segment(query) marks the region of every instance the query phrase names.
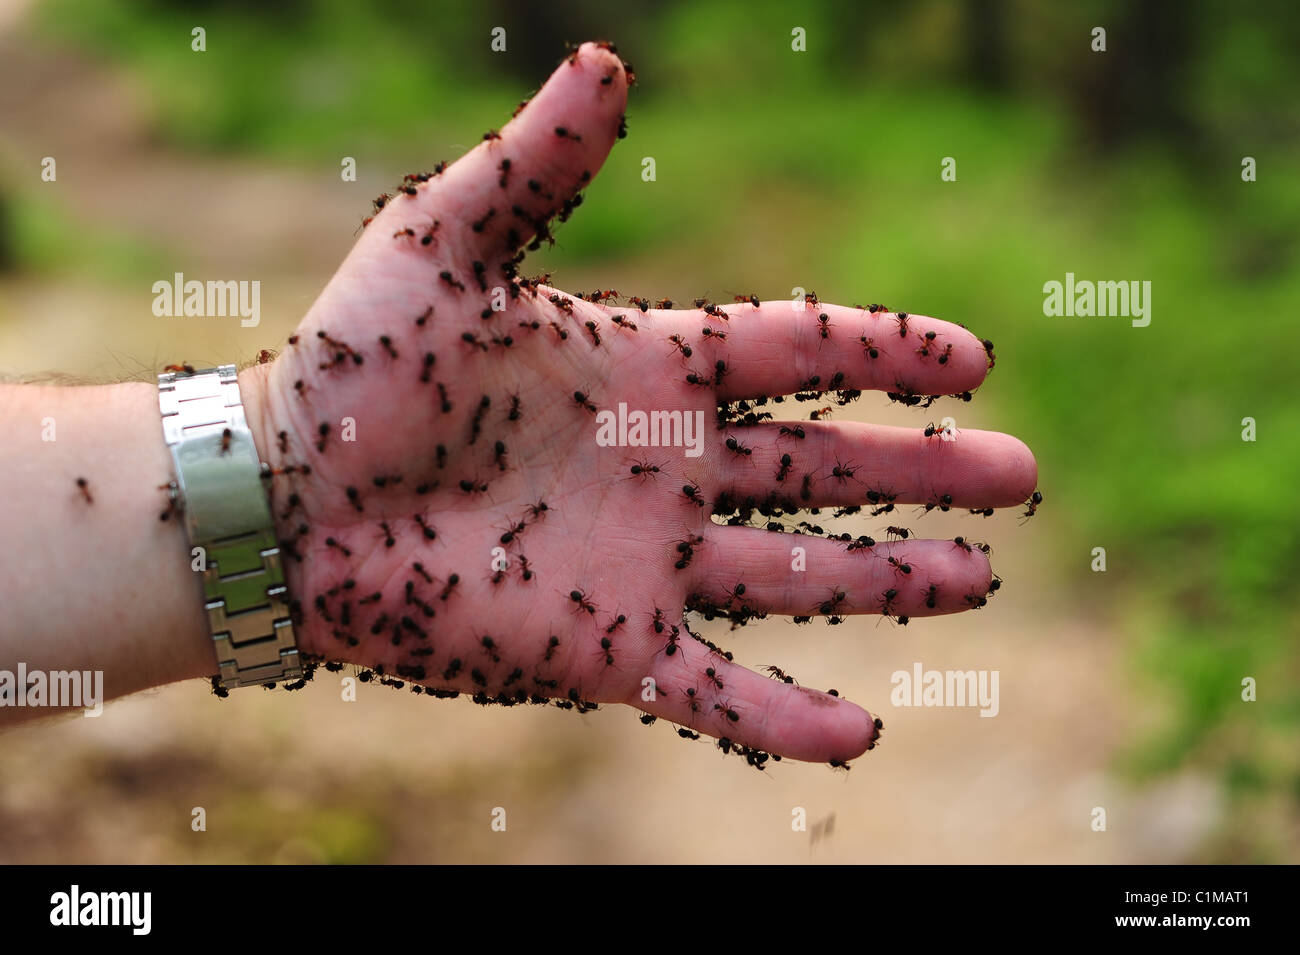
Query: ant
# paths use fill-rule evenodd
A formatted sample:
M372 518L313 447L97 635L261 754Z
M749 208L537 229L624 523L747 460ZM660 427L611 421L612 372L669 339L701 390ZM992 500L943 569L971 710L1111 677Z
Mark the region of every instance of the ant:
M685 689L685 693L688 699L688 706L693 714L700 713L701 705L696 698L699 692L695 687ZM698 739L698 734L694 734L693 738ZM683 732L679 730L679 733Z
M433 584L433 579L432 577L420 562L414 562L413 568L427 584Z
M682 492L686 499L697 506L703 508L706 503L701 494L701 489L698 485L692 484L683 485Z
M887 617L895 615L895 609L892 602L898 597L898 591L894 588L888 588L881 596L878 600L881 610L882 615ZM900 621L905 622L906 617L899 617Z
M911 565L905 561L905 558L891 556L885 558L890 565L897 571L907 575L911 573L912 569Z
M868 501L874 507L870 516L875 517L892 512L895 508L895 502L897 494L880 490L869 490L865 494Z
M720 320L729 321L729 315L719 306L712 304L704 304L702 310L707 314Z
M179 485L175 480L158 487L168 492L168 501L167 508L159 514L159 521L169 521L172 516L180 513L183 509L180 499ZM297 494L291 494L290 498L291 502L296 498ZM83 493L89 498L88 491L83 488ZM79 485L83 479L79 479Z
M815 291L811 291L804 294L804 301L806 306L816 307L821 303Z
M641 476L643 480L647 477L651 477L661 472L660 467L643 462L636 462L630 469L630 473L635 476Z
M701 329L701 333L706 339L710 338L718 340L725 341L727 337L726 332L718 331L706 326Z
M830 328L835 327L829 320L828 314L823 312L819 314L817 319L819 326L819 330L821 339L826 340L830 338Z
M555 135L560 138L567 138L580 143L582 139L581 135L572 132L565 126L555 126L554 131Z
M220 454L225 455L230 452L233 433L230 428L224 428L221 437Z
M874 343L874 339L865 335L860 336L859 341L862 345L864 349L864 354L866 354L872 359L878 359L881 351Z
M802 484L800 493L801 499L806 502L812 500L812 489L813 473L805 473L802 480Z
M713 667L708 667L704 672L718 690L725 688L723 682Z
M325 450L326 443L330 430L330 425L326 422L321 422L318 428L318 432L319 436L316 445L318 452L323 453ZM223 449L225 449L228 443L224 441L223 435ZM225 434L229 434L228 428Z
M396 542L389 525L386 521L380 522L380 527L383 533L385 540L385 546L389 548L393 547Z
M529 505L528 509L531 515L535 519L539 519L549 510L549 506L543 501L540 500L533 504Z
M460 582L459 574L453 573L448 578L448 582L441 593L439 599L445 602L452 593L455 586Z
M697 387L712 387L714 383L712 376L701 375L695 371L691 371L686 375L685 380L687 383Z
M665 310L673 309L673 300L665 298L657 301L654 306L656 309Z
M843 603L846 598L846 594L844 591L832 589L831 595L827 600L820 603L817 608L819 613L825 616L829 616Z
M595 615L596 609L594 605L583 591L575 589L570 592L570 600L575 603L577 612L585 611L591 615Z
M799 439L803 439L807 436L804 428L800 425L796 425L792 427L784 426L779 427L779 436L791 436Z
M738 714L729 701L722 701L714 704L714 710L720 712L729 720L733 722L738 722L740 718Z
M745 295L733 295L733 301L737 303L750 303L756 308L760 307L761 303L757 296L753 294Z
M646 299L635 296L627 298L629 305L639 308L643 313L649 312L650 304Z
M581 391L573 391L573 400L580 406L592 413L596 413L597 409L594 403L591 402L587 394Z
M415 324L419 327L423 327L434 312L434 305L427 306L427 310L414 320Z
M917 332L920 345L916 352L923 357L929 357L930 353L930 349L937 347L935 340L937 336L935 332L932 330L927 332L923 335Z
M895 526L886 527L886 534L890 539L907 540L911 532L906 528Z
M598 324L593 320L589 320L584 324L593 342L593 347L599 347L601 344L601 338L598 331Z
M947 364L953 352L953 347L952 343L947 343L943 351L937 357L938 364L943 365Z
M192 375L195 374L195 367L188 363L183 363L179 364L169 364L164 367L164 372L170 372L180 374Z
M684 358L690 358L693 353L691 348L682 335L678 334L672 334L668 339L674 346L676 350L680 351Z
M784 482L792 467L792 456L787 453L782 455L780 462L780 467L776 476L777 482Z
M638 326L624 315L618 314L611 317L611 319L616 326L635 332L638 331Z
M1029 499L1025 503L1026 510L1023 513L1022 525L1035 515L1038 508L1041 504L1043 500L1043 495L1036 489Z
M560 643L559 637L555 635L551 635L548 639L547 646L544 656L545 662L549 662L553 659L554 654Z
M530 562L526 556L520 554L518 559L521 569L521 577L525 582L529 581L535 576L535 572L530 567Z
M728 437L725 442L725 446L731 451L736 454L746 456L752 455L752 448L746 446L742 444L733 437Z
M904 312L900 312L896 314L895 321L899 331L899 335L900 339L906 339L908 328L908 313Z
M778 679L787 684L793 684L797 682L781 670L778 666L771 665L764 668L771 678Z
M93 504L94 500L89 488L88 480L83 477L78 477L75 482L82 496L88 504ZM162 487L167 487L167 484Z
M832 476L836 478L843 484L849 479L853 479L859 466L843 464L837 457L836 463L831 472Z
M423 358L422 367L420 378L421 383L428 384L431 378L431 373L436 360L435 354L431 352L426 352ZM446 403L446 395L445 388L439 384L440 392L440 397L444 406ZM390 354L393 358L397 358L397 352L389 347ZM382 338L386 339L387 335Z
M946 493L941 495L936 492L932 492L933 496L933 500L926 502L923 506L924 513L928 513L932 510L936 508L945 513L951 509L953 502L952 494Z
M465 285L454 277L454 275L448 270L442 270L439 275L440 280L461 292L467 291Z
M927 588L922 592L925 599L925 605L931 609L935 609L937 605L938 589L937 584L930 583Z
M604 656L604 661L606 666L611 666L615 662L612 654L613 642L608 636L600 638L600 649L599 653Z
M815 421L823 420L830 417L833 411L833 408L829 406L810 412L808 420Z

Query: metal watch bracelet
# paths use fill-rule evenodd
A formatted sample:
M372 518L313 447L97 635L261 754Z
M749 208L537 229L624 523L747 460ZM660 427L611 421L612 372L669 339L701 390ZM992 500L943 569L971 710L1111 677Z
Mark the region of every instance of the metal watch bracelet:
M242 405L235 366L225 364L215 369L169 372L158 377L163 432L174 462L177 477L171 493L183 515L191 549L202 548L202 592L217 663L219 683L227 689L300 678L302 667L290 614L280 554L256 448Z

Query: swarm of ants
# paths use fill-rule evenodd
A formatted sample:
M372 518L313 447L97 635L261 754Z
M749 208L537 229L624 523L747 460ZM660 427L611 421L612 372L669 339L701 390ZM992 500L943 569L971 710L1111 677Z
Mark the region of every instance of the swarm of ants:
M510 658L511 646L489 633L476 633L468 648L449 655L435 627L439 613L462 598L462 575L426 557L409 565L398 593L362 593L350 574L320 593L289 601L289 617L300 627L310 617L349 649L365 638L384 640L400 662L355 668L356 680L447 700L466 694L478 705L550 705L584 714L598 709L579 686L563 686L556 675L569 653L589 653L599 667L616 667L635 631L663 644L658 653L681 660L688 645L704 647L704 662L732 661L732 654L690 629L685 613L728 622L733 630L768 615L743 581L736 581L721 599L690 593L682 608L614 609L580 582L558 583L568 632L593 632L588 646L570 646L583 638L548 634L538 640L539 658L522 664ZM438 271L439 293L472 304L477 320L455 342L469 354L507 361L527 347L607 349L616 341L651 337L654 311L673 309L674 302L601 289L573 295L549 291L549 275L529 278L518 272L526 253L555 242L552 222L565 223L581 203L587 172L568 197L528 175L520 157L500 155L494 166L502 198L469 218L473 233L501 230L510 254L505 261ZM292 383L298 400L310 407L319 381L375 373L404 373L428 392L431 412L463 421L461 450L472 447L485 459L481 474L446 474L455 446L440 444L422 475L380 472L366 485L346 487L337 503L359 514L378 514L376 537L381 548L393 548L398 527L412 528L429 549L440 539L433 509L400 516L390 513L382 497L399 489L469 501L488 493L493 480L513 467L517 449L511 433L531 411L519 392L464 401L440 378L438 354L419 342L438 322L435 304L365 342L349 342L326 329L288 339L318 373ZM899 626L910 622L897 606L908 593L933 610L942 597L941 588L898 551L876 553L874 538L833 533L816 523L785 524L781 518L803 511L814 517L821 512L808 504L825 488L860 494L861 502L836 509L836 517L868 510L872 518L896 515L899 496L893 488L867 485L860 463L837 460L830 468L811 466L803 450L811 428L789 421L778 425L779 456L771 477L780 489L763 497L711 494L687 475L674 475L666 461L639 456L621 464L624 486L662 488L692 514L720 522L837 541L847 553L879 557L893 582L879 593L865 594L834 586L795 623L820 616L833 626L848 612L875 612ZM941 368L950 365L954 345L881 304L857 307L881 325L854 337L811 292L803 296L809 331L818 343L857 341L866 365L907 353ZM740 293L726 306L696 298L700 335L671 334L664 343L682 363L681 381L689 390L717 388L731 371L724 356L733 326L764 307L757 293ZM695 686L659 688L684 699L689 725L675 729L681 739L700 740L696 727L711 723L718 748L760 771L782 758L734 740L747 724L746 704L730 695L717 665L705 665ZM491 531L494 546L509 554L488 576L492 588L535 587L550 573L531 562L522 548L541 534L555 506L540 498ZM304 542L314 539L294 482L313 473L310 464L289 460L297 436L278 433L279 465L264 467L264 478L276 493L281 552L301 562ZM777 397L719 403L716 418L727 456L742 464L755 456L743 432L772 419ZM837 370L799 382L793 400L817 404L807 419L817 423L862 396ZM440 162L432 171L407 174L393 192L378 196L362 226L434 185L448 166ZM450 225L434 220L400 224L390 238L415 254L433 254L448 237ZM551 318L512 322L485 294L503 279L510 300L526 299L549 307ZM675 540L664 560L674 573L688 570L707 538L693 530ZM575 383L557 395L556 404L583 418L597 412L596 399L586 385ZM306 659L302 677L283 689L301 690L319 670L340 673L345 663L314 656ZM917 394L900 380L886 395L905 406L927 408L940 396ZM339 438L328 422L319 422L307 443L326 458ZM578 148L590 131L568 122L551 130L565 148ZM333 558L350 563L356 543L329 537L317 542ZM162 521L178 514L175 480L168 478ZM937 489L923 512L951 510L952 495ZM976 610L1002 585L996 575L988 592L961 595ZM88 478L77 477L75 492L87 507L96 503ZM910 530L890 524L886 536L895 547L911 539ZM967 553L990 548L959 535L952 546ZM1043 497L1037 490L1024 505L1023 520L1034 517ZM767 675L788 685L797 682L778 666L767 666ZM490 130L481 148L502 149L506 139ZM868 751L877 746L884 723L876 717ZM945 438L949 430L928 425L925 440ZM611 68L597 82L606 89L619 77ZM178 375L194 374L191 364L167 366ZM994 365L993 343L983 340L989 369ZM230 430L213 439L227 453ZM631 86L635 73L623 62L622 77ZM990 508L968 508L970 514L992 515ZM434 679L461 689L422 685ZM835 769L849 770L847 761L830 760ZM213 693L228 695L214 676ZM970 391L950 396L970 402ZM627 131L619 116L617 138ZM577 49L565 59L576 66Z

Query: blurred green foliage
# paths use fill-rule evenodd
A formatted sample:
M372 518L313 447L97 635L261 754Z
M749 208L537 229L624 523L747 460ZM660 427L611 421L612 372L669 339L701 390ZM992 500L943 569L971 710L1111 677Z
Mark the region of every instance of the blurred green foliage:
M1194 764L1217 772L1238 808L1216 851L1230 859L1275 860L1277 851L1251 815L1276 812L1293 829L1300 814L1300 617L1291 601L1300 567L1300 405L1295 368L1300 339L1291 310L1300 299L1300 113L1300 16L1293 4L971 2L891 4L708 2L550 5L388 2L176 3L60 0L41 12L47 34L123 64L149 91L157 134L181 148L244 153L289 163L334 163L338 155L455 156L504 115L564 55L559 40L608 36L635 65L641 82L630 103L630 139L619 147L543 266L562 272L597 264L672 284L643 294L784 297L795 284L814 288L829 302L882 302L960 321L996 341L999 360L985 394L1000 404L999 424L1028 441L1039 459L1058 571L1072 583L1058 610L1114 620L1131 652L1135 693L1154 695L1171 715L1166 724L1135 735L1125 763L1140 778ZM1143 329L1122 318L1045 318L1042 285L1069 272L1081 279L1151 281L1153 321ZM209 51L196 59L187 42L191 26L205 26ZM507 26L510 53L489 52L489 29ZM1260 703L1240 703L1242 677L1258 680ZM1087 570L1094 546L1108 548L1108 573ZM807 29L807 53L790 52L791 27ZM1092 27L1107 28L1107 52L1089 50ZM957 159L957 182L939 181L943 156ZM1258 182L1241 181L1242 157L1258 160ZM656 158L657 182L641 181L641 157ZM1242 441L1242 418L1257 419L1258 441Z

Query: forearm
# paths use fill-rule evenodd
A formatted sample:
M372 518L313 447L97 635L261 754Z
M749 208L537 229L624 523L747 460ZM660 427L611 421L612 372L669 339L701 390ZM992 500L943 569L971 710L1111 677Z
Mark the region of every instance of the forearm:
M16 673L21 662L28 671L102 671L105 699L174 681L211 675L217 669L202 605L200 582L193 570L184 528L176 513L161 521L169 500L163 487L173 478L173 465L162 435L156 388L147 382L88 387L0 386L0 540L0 670ZM50 713L48 708L0 706L0 726ZM241 375L241 388L256 435L256 391Z

